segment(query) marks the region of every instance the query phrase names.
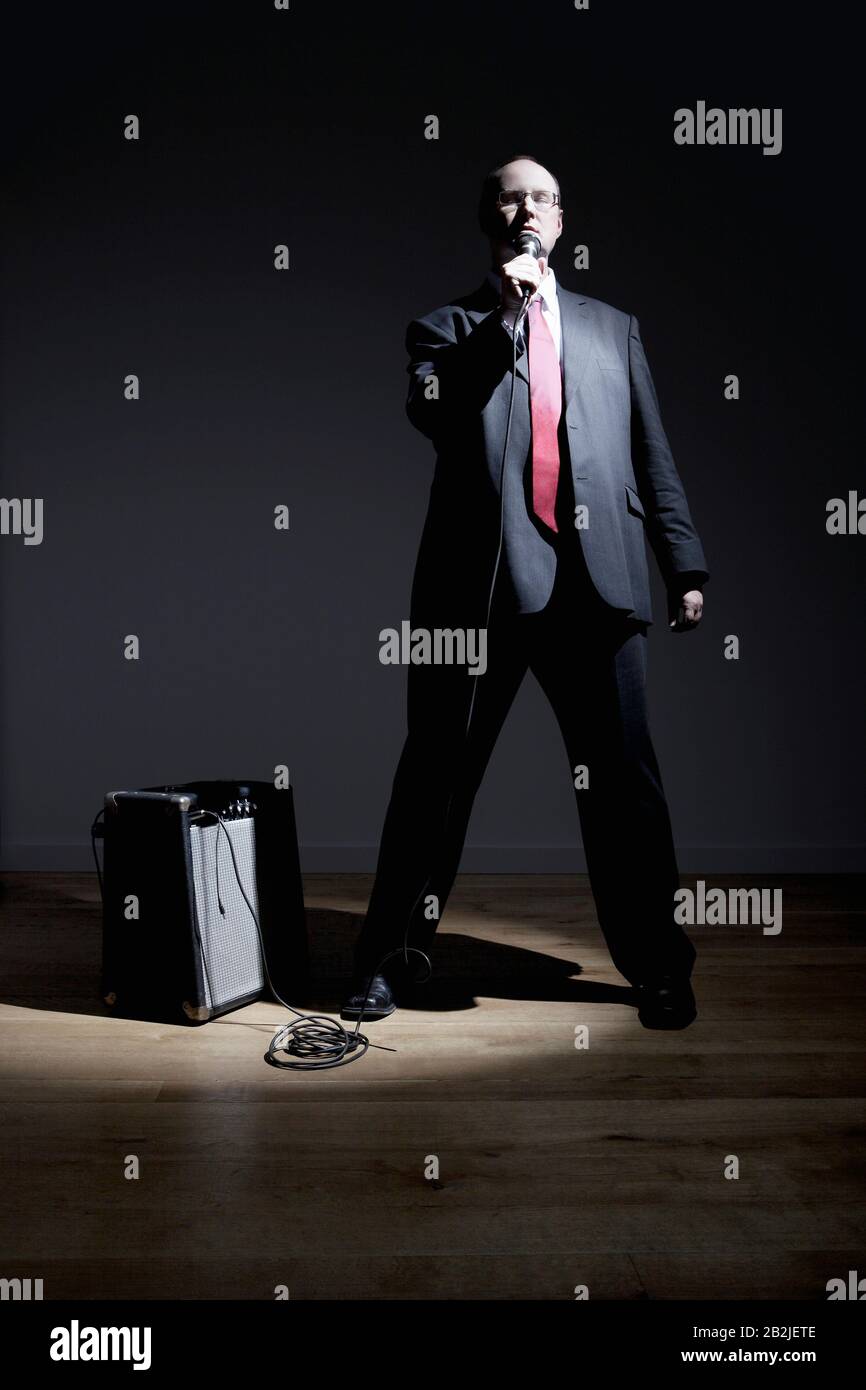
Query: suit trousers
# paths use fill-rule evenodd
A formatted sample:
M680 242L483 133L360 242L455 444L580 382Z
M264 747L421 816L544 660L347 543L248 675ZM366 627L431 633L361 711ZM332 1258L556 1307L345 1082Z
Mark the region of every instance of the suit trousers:
M355 972L366 976L387 952L407 942L428 952L457 872L474 799L507 713L528 670L534 674L551 705L563 736L572 786L576 768L585 767L587 784L575 790L589 877L601 929L616 969L634 986L664 975L690 976L696 955L694 946L674 919L674 896L679 883L670 819L648 724L646 698L646 626L605 605L589 579L574 531L560 553L552 596L543 611L517 614L506 581L498 587L488 628L487 670L476 677L457 665L409 665L408 670L408 733L396 772L381 839L376 874L366 918L355 948ZM393 958L382 970L392 982L401 978L400 958ZM474 681L477 685L468 736L465 731ZM417 976L418 957L409 957L411 976ZM429 917L431 895L439 916Z

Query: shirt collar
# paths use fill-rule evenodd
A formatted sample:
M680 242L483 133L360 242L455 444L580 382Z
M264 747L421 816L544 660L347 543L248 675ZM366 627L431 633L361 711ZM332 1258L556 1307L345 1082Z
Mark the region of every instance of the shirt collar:
M538 292L542 297L550 310L554 310L556 306L556 296L557 292L556 281L552 266L548 263L547 270L541 282ZM486 277L487 283L497 291L501 289L501 276L499 270L491 268Z

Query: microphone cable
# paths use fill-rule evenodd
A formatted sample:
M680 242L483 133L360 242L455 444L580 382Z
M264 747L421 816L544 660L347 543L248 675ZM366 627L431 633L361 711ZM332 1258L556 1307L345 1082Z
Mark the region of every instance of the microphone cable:
M277 992L269 972L259 923L241 883L231 839L222 825L231 851L235 874L242 893L255 922L259 938L266 977L274 996L297 1017L296 1021L281 1028L272 1039L264 1058L269 1064L284 1069L304 1070L325 1069L346 1064L363 1056L371 1046L376 1047L360 1029L365 1010L363 1003L351 1035L338 1020L326 1015L304 1015L287 1003ZM489 626L504 537L504 478L513 412L516 372L518 334L532 294L527 289L514 324L512 343L511 385L504 443L499 473L499 530L497 550L488 593L485 628ZM432 965L426 952L408 943L415 913L430 884L429 873L410 909L402 943L379 958L368 978L363 997L366 1002L374 978L392 957L400 956L407 967L409 954L420 956L427 972L414 978L413 984L425 983L432 973ZM464 752L467 746L475 704L478 677L474 677L467 719L462 738ZM456 789L452 787L443 817L440 843L444 842ZM279 1060L275 1054L281 1051L293 1058L289 1061ZM222 824L222 819L216 812L199 812L214 817Z
M351 1036L339 1021L328 1015L303 1013L292 1006L279 993L270 974L260 923L242 881L233 844L222 815L215 811L200 809L190 814L190 822L209 817L216 821L225 836L230 851L235 879L256 927L265 976L272 994L288 1011L296 1016L294 1021L279 1028L269 1044L264 1060L271 1065L284 1069L307 1070L326 1069L345 1064L362 1057L373 1044L358 1031L360 1020ZM196 931L206 975L207 961L196 918ZM217 878L217 900L221 914L225 915ZM275 1054L283 1051L293 1060L281 1061ZM208 988L213 996L208 977ZM218 867L218 844L216 862Z
M502 555L504 532L504 486L505 470L512 418L516 375L518 333L533 293L529 286L523 289L523 300L515 320L512 337L511 385L504 443L499 473L499 530L498 545L488 595L485 630L489 627L495 589ZM412 982L425 983L432 973L432 965L428 956L420 948L407 946L415 913L430 884L432 870L411 906L402 944L381 957L368 978L363 997L366 1003L373 980L385 963L395 955L402 955L404 964L408 966L408 953L412 952L422 956L427 968L427 973ZM474 677L467 719L462 738L464 754L468 749L468 743L479 677ZM444 843L456 789L452 787L443 818L440 844ZM541 247L537 237L529 233L538 244L538 251L534 253L537 260ZM359 1027L364 1011L363 1005L358 1020ZM501 312L501 307L493 312Z

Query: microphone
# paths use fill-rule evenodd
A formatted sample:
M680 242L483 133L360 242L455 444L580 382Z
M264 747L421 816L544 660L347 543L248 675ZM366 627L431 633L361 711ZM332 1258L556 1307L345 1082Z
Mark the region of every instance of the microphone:
M514 244L518 254L529 254L538 261L541 254L541 243L539 238L534 232L524 230L518 236ZM522 291L524 300L528 300L532 292L532 287L524 285Z

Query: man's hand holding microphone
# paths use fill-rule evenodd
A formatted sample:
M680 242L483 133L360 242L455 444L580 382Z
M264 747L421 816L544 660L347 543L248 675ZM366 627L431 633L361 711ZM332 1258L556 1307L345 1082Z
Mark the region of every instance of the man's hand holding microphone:
M502 318L513 332L516 319L524 303L524 288L528 289L530 298L538 289L547 269L547 258L539 255L542 245L534 232L522 232L517 239L518 255L500 266L501 284Z

